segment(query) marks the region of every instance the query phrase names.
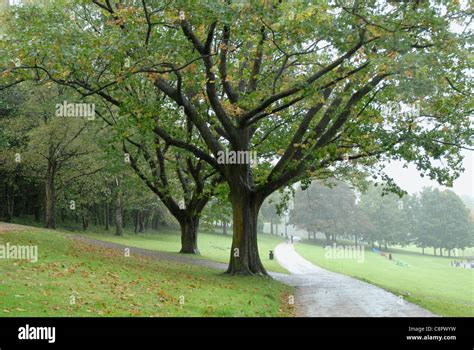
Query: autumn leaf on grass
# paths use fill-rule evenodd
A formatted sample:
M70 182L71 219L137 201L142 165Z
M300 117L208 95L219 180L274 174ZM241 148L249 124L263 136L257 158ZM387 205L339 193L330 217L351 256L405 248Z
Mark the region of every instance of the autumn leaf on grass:
M108 271L105 273L115 279L118 279L119 277L118 275Z
M133 309L130 311L132 315L137 316L141 314L140 310L136 309Z
M169 303L170 301L174 301L178 300L165 292L166 291L160 290L158 293L160 297L159 296L159 300L160 302Z

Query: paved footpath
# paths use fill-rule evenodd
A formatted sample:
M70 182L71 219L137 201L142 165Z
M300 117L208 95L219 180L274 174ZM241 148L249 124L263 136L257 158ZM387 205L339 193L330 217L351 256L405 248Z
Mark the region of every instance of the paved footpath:
M275 256L280 265L287 269L292 275L279 277L276 279L296 287L295 303L299 316L320 317L437 317L434 314L416 305L401 299L397 296L381 288L357 279L323 269L313 264L299 255L294 249L293 244L281 243L275 249Z

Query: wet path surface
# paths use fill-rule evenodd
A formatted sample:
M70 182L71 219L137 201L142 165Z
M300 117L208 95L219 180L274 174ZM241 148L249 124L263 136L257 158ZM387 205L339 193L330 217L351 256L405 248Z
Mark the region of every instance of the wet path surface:
M299 316L320 317L437 317L434 314L416 305L400 299L399 297L378 287L341 274L328 271L313 264L299 255L291 244L281 243L275 249L275 256L280 265L289 271L291 275L274 276L275 278L296 288L295 303Z

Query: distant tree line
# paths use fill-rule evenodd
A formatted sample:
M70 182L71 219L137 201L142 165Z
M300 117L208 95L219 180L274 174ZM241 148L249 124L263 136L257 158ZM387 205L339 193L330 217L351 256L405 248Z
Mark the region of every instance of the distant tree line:
M335 180L324 182L313 182L306 191L297 190L294 200L294 208L290 213L289 223L308 232L308 239L316 239L317 233L325 236L327 243L335 242L339 239L353 239L355 244L364 243L387 250L389 246L398 245L405 246L413 244L421 248L424 255L426 248L432 248L434 255L443 255L443 249L450 256L454 248L462 249L474 246L474 224L469 210L453 191L428 188L424 188L419 194L401 196L391 193L384 193L381 187L372 185L363 193L356 191L344 182Z

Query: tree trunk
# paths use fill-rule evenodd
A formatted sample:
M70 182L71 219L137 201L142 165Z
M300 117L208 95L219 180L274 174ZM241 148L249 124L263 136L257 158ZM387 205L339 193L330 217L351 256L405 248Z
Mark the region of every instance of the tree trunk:
M10 193L10 185L9 187L7 183L6 190L6 214L7 214L6 218L6 222L11 222L13 216L14 206L14 201L13 188ZM11 187L12 189L13 187L13 186Z
M108 200L106 200L105 203L105 211L104 209L105 215L105 219L104 217L105 225L105 230L108 231L109 229L109 209Z
M82 223L83 229L85 232L88 228L89 224L89 215L86 207L82 206Z
M180 253L187 254L199 254L197 243L197 238L199 222L199 217L193 217L189 215L185 215L180 221L181 233L181 248Z
M223 220L223 224L222 222L223 228L223 234L226 235L227 235L227 220Z
M273 227L273 222L271 219L270 224L270 234L273 235L274 234Z
M138 216L139 222L138 221L139 227L139 233L143 233L145 230L145 219L146 217L144 212L140 211Z
M422 247L422 255L425 255L425 251L423 250L426 248Z
M122 236L123 234L123 223L122 204L122 198L121 193L117 193L116 206L116 224L115 235L118 236Z
M137 211L134 217L134 233L137 233L138 231L138 227L139 215L139 211Z
M268 275L260 260L257 242L257 229L258 213L263 200L255 198L255 196L247 190L240 188L234 188L231 192L231 199L233 210L233 239L229 266L226 273L232 275Z
M325 234L327 246L328 245L330 244L331 236L331 235L325 232L324 234Z
M55 174L56 170L54 165L49 164L48 166L46 178L45 198L46 200L46 217L45 228L56 229L56 205L55 182Z

